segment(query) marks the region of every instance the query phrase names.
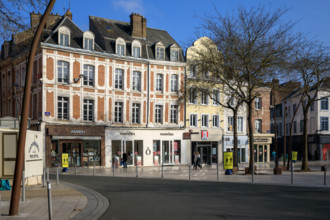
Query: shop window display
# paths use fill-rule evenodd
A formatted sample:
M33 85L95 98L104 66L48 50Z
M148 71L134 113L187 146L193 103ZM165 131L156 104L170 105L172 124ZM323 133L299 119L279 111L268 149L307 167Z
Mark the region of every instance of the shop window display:
M94 164L99 166L100 164L100 141L94 140L87 140L83 142L83 162L84 166L93 166Z

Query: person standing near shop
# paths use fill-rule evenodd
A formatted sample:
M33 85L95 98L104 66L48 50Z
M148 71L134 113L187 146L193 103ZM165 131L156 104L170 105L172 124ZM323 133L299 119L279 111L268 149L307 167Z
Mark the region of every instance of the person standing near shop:
M196 165L196 170L198 165L198 168L199 166L201 170L202 168L202 167L200 163L201 163L201 157L199 152L197 150L196 156L197 160Z
M127 168L127 155L125 151L123 154L122 161L123 159L123 168Z

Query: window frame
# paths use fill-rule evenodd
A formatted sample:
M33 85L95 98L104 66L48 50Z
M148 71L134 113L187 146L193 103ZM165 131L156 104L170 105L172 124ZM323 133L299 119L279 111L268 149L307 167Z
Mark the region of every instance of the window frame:
M139 58L141 58L141 45L139 41L135 40L132 42L132 50L131 48L132 57ZM138 49L138 55L136 52L137 52L137 51L134 49Z
M189 117L189 127L198 127L198 114L192 113L191 113ZM194 119L195 120L192 120L192 116ZM191 123L194 122L194 124Z
M220 126L220 115L213 115L212 118L212 127L215 128L219 128Z
M328 111L329 109L329 100L328 102L329 98L328 97L324 97L320 99L320 110L323 111Z
M174 104L171 104L170 107L170 123L175 124L179 123L178 122L178 105Z
M209 105L209 98L208 91L203 89L201 92L201 105Z
M140 124L141 122L140 118L141 112L141 104L139 103L132 103L132 123L136 124Z
M329 131L329 117L323 116L321 116L320 119L320 130L323 131ZM324 120L327 119L325 120L327 121L323 122L323 118ZM325 124L322 123L327 123L326 124L326 128L325 125ZM326 129L323 129L324 128Z
M256 110L261 110L262 108L262 98L260 97L256 97L255 100L255 106L254 106Z
M208 128L209 126L209 114L201 114L201 127L204 128Z
M178 82L179 78L178 74L172 74L171 77L171 93L178 93Z
M133 71L132 78L132 90L135 91L139 91L140 93L141 89L141 72L139 71Z
M124 89L124 70L119 68L116 68L115 71L115 89L125 90Z
M156 79L156 84L155 82L156 88L155 87L156 91L156 92L160 92L163 93L163 89L164 87L163 85L164 81L164 77L162 73L157 73L156 76L155 81Z
M71 37L71 32L69 28L65 26L61 26L58 31L58 44L62 46L67 46L68 48L71 44L70 35Z
M198 101L197 88L193 87L190 87L189 90L189 104L196 104L194 105L198 104Z
M214 91L213 89L212 98L212 105L216 106L220 106L220 103L219 105L220 101L220 97L221 99L220 95L220 91L215 89ZM219 102L216 102L217 101Z
M227 132L233 132L233 123L234 119L233 121L233 116L227 116Z
M93 65L85 64L84 63L83 69L84 67L83 72L84 73L83 80L83 85L88 86L94 86L95 84L95 67Z
M123 123L123 114L124 106L124 102L120 101L116 101L114 107L115 108L114 111L114 122L117 123Z
M58 60L57 63L57 82L60 83L68 83L69 81L70 64L69 62L61 60ZM67 64L67 67L65 67L65 64ZM67 72L66 72L63 70L67 70ZM61 75L62 77L59 76Z
M163 122L163 105L160 105L156 104L155 107L155 123L160 124L164 123Z
M165 47L163 46L157 45L156 47L155 54L156 56L155 55L156 60L165 60Z
M93 122L94 120L94 109L95 105L94 104L94 100L92 99L84 99L83 102L83 121ZM85 110L86 112L88 114L85 114Z
M262 119L255 119L255 133L262 133Z
M62 96L58 96L57 99L57 118L61 120L69 120L70 107L69 102L69 97ZM66 108L66 112L65 114L65 110Z
M116 55L125 56L126 54L126 44L125 40L121 38L117 38L116 43Z

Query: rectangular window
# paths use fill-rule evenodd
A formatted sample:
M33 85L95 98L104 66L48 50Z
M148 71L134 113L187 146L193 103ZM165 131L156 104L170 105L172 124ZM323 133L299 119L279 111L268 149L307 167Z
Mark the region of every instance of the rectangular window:
M133 71L133 90L137 91L141 91L141 73L137 71Z
M293 132L296 133L297 133L297 122L295 120L293 123Z
M256 119L255 122L255 133L262 133L262 120L260 119Z
M213 121L212 119L213 123L212 126L215 127L219 127L219 115L213 115Z
M69 75L69 63L67 62L62 61L58 61L58 82L64 83L68 83Z
M155 123L162 123L163 121L163 106L161 105L156 105L155 108Z
M84 65L84 73L83 84L89 86L94 86L94 80L95 70L94 66L88 65Z
M190 114L190 127L197 127L197 114Z
M83 49L92 50L93 50L93 39L87 38L85 38L85 48Z
M115 88L118 89L123 89L124 80L123 76L124 78L124 71L121 69L116 69L115 72Z
M311 104L310 109L310 111L314 111L314 100Z
M227 96L227 102L230 106L234 106L235 102L235 98L231 96Z
M208 92L206 90L202 90L201 93L201 104L204 105L208 105L209 101Z
M320 100L321 104L321 110L328 110L328 97L325 97Z
M300 120L300 132L303 132L304 125L304 121L302 120Z
M140 47L133 47L133 57L140 58Z
M117 44L116 51L117 54L120 55L125 55L124 50L124 45L120 44Z
M124 122L123 121L123 103L121 102L115 102L115 122L120 123Z
M293 104L293 115L296 110L296 104Z
M202 125L200 126L205 127L209 127L209 115L202 115Z
M69 119L69 98L67 97L58 97L58 119Z
M217 106L221 104L219 104L220 102L220 91L216 90L214 90L212 95L213 105L217 105Z
M228 117L227 121L228 119L227 124L227 131L233 131L233 116L228 116Z
M320 130L323 131L329 131L329 118L327 117L320 117Z
M208 71L204 71L202 72L202 76L204 79L208 79L210 74L209 73Z
M178 121L178 106L176 105L171 105L170 112L170 122L173 123L177 123Z
M173 92L177 93L178 91L178 75L171 75L171 92Z
M156 50L156 59L159 60L164 60L164 48L162 47L157 47Z
M171 61L173 61L177 62L178 60L178 50L176 49L172 49L171 52Z
M237 119L237 131L239 132L243 132L243 117L239 116Z
M140 123L140 104L136 103L133 103L132 106L132 123Z
M196 77L197 75L197 66L195 65L190 65L189 68L189 76L192 77Z
M197 89L195 88L190 88L189 91L189 103L192 104L197 104Z
M278 123L277 128L277 132L278 136L282 136L282 123Z
M161 92L163 92L163 75L161 74L157 74L156 77L156 91Z
M255 109L260 110L261 110L261 105L262 107L261 103L262 99L260 97L256 97L255 100Z
M92 100L84 99L83 114L84 121L93 121L94 104L94 100Z
M60 45L65 46L69 46L69 36L70 35L61 33L60 36Z

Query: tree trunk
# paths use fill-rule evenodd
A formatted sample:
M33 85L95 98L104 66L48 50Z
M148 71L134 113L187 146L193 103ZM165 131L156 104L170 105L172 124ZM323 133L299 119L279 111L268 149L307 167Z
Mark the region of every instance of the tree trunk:
M284 112L283 125L284 123L283 129L284 127L283 132L284 132L283 135L283 155L287 154L286 153L286 108L284 105ZM283 160L283 166L285 166L285 160Z
M238 167L238 148L237 131L237 114L238 116L237 110L233 110L233 143L234 141L233 146L233 165L234 167Z
M279 153L278 149L277 134L277 127L276 112L276 106L274 103L275 108L274 106L274 134L275 134L274 138L275 154L276 152L275 161L275 168L278 168L278 163Z
M306 108L307 110L303 109L304 117L303 140L303 157L301 170L306 171L310 171L308 163L308 132L308 108Z
M248 103L248 120L249 138L249 147L250 151L249 166L249 173L252 174L252 169L254 165L254 142L252 120L252 116L253 112L252 103L254 103L250 100Z

